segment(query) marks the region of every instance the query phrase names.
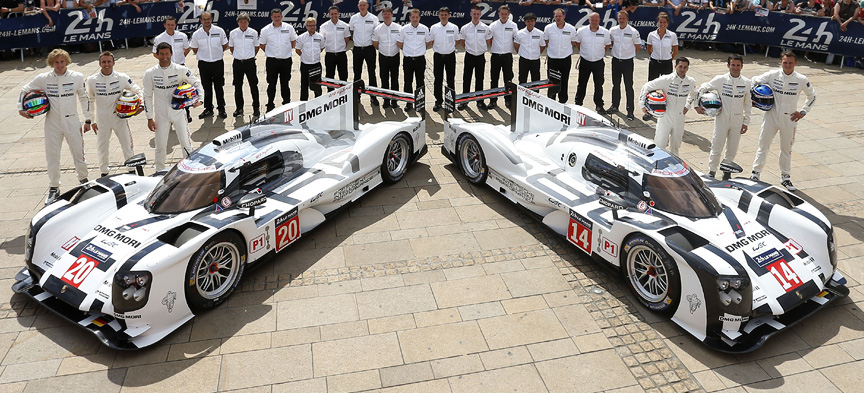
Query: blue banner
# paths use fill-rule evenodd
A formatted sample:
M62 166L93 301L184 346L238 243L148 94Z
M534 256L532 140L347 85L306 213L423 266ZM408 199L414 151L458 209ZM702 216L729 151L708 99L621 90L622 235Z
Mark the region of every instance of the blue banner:
M773 12L765 16L756 16L752 11L730 15L704 11L685 10L671 20L670 28L683 40L723 43L742 43L766 45L852 56L864 56L864 26L857 23L851 24L846 32L841 32L838 23L826 18L793 15ZM186 1L181 10L175 2L143 3L140 14L131 6L99 7L94 18L89 16L79 9L51 12L55 25L48 28L45 18L41 14L0 20L0 49L55 46L107 40L154 36L163 31L163 21L167 15L174 15L178 20L178 30L190 33L199 27L199 19L194 16L193 1ZM251 19L250 26L259 30L271 21L269 16L271 8L280 8L283 12L283 21L292 25L300 32L305 31L303 20L309 16L324 22L333 0L310 0L301 5L299 1L250 0L221 0L208 2L207 7L214 15L214 23L228 31L236 27L236 17L241 12L249 12ZM537 15L537 26L541 28L552 21L552 12L559 6L536 5L523 6L511 4L512 18L520 27L524 26L523 17L529 12ZM667 9L654 7L640 7L631 16L631 23L642 35L643 39L654 29L657 14ZM437 10L443 2L432 0L413 0L413 6L421 10L421 22L429 26L438 22ZM450 21L461 26L470 20L468 13L472 4L467 0L448 2L452 13ZM580 27L588 24L588 17L593 10L586 7L566 6L568 22ZM383 0L380 5L393 7L395 21L400 24L408 23L408 9L401 0ZM479 3L482 21L490 23L497 19L497 7L502 3ZM602 25L609 28L617 24L615 8L599 9ZM341 19L347 20L358 11L355 1L338 3ZM243 10L251 4L255 9Z

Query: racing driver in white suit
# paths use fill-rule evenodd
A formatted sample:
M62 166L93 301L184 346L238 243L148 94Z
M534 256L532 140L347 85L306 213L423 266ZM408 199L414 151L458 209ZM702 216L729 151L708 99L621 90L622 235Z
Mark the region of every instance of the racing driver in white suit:
M55 48L48 56L46 62L53 70L39 75L21 89L18 105L19 114L25 118L33 119L24 109L23 102L24 96L31 91L40 90L48 97L50 108L46 115L44 131L45 150L49 183L49 192L46 204L53 202L59 196L60 176L60 159L62 142L65 138L73 159L79 182L83 183L87 182L88 171L84 156L83 132L89 131L91 122L84 77L81 73L67 69L72 57L64 50ZM80 103L86 121L82 130L78 114L78 103Z
M159 64L147 70L144 75L143 85L145 109L148 122L148 128L155 133L155 168L157 172L165 169L166 152L169 128L173 125L179 142L186 157L192 150L191 139L184 111L171 109L173 91L181 84L188 83L196 88L201 99L193 107L199 107L203 98L203 89L201 83L187 67L173 63L172 58L173 49L169 43L159 43L157 47L156 56L159 60Z
M753 165L751 179L758 180L765 164L771 143L778 130L780 131L780 146L779 165L781 173L781 184L790 191L798 190L791 182L791 154L798 120L804 117L812 106L816 98L816 94L807 77L794 71L797 61L796 55L789 50L781 55L781 69L770 71L753 78L753 85L767 84L773 90L774 104L765 114L759 140L759 145ZM802 91L808 96L802 109L797 111L798 95Z
M117 100L124 90L132 91L141 96L143 91L127 74L114 71L115 59L114 54L106 50L98 57L101 70L86 78L86 85L90 106L95 108L95 121L92 125L93 130L97 133L97 152L100 172L103 177L108 174L109 166L109 144L112 130L116 135L121 147L125 161L132 157L134 149L131 132L127 119L119 118L115 112Z
M702 84L698 91L697 97L710 90L714 90L719 94L722 105L722 111L714 118L714 127L711 147L708 164L709 176L714 178L720 164L720 157L725 144L726 152L722 162L729 164L733 163L737 153L741 135L747 132L750 120L752 103L750 93L751 81L740 74L743 67L743 58L738 54L727 57L727 63L728 73L714 77L711 81ZM704 111L697 103L696 111L702 115Z
M673 73L661 76L643 85L639 99L644 113L649 114L645 106L646 96L649 92L662 89L666 96L666 107L665 114L657 120L654 141L657 147L665 149L668 143L670 152L677 156L683 139L685 118L689 106L695 97L697 89L695 79L686 75L689 68L689 60L683 56L675 59L675 69Z

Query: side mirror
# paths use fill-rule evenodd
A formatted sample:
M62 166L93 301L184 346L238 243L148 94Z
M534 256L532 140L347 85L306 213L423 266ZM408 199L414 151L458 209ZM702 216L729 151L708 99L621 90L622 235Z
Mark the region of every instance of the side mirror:
M249 208L249 215L254 217L255 207L263 204L267 201L267 197L263 194L255 193L251 193L242 197L238 205L239 208Z
M622 210L626 209L626 201L622 197L617 194L604 190L598 188L598 192L599 200L600 204L609 208L613 210L613 218L617 220L618 218L618 210Z
M743 168L739 165L735 163L725 163L721 162L719 169L723 172L723 180L729 180L732 174L735 174L743 172Z
M143 167L146 163L146 158L144 153L139 153L125 161L124 165L128 168L135 168L135 172L139 176L144 176ZM131 169L130 169L129 173L133 173Z

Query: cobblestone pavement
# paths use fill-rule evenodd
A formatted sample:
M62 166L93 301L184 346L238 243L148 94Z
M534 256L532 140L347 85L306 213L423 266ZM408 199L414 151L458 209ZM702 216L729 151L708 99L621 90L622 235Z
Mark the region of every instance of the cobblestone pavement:
M24 235L29 219L40 209L46 190L41 118L31 122L18 117L14 108L21 85L46 69L43 58L0 63L0 202L0 377L0 392L83 391L169 391L337 392L360 391L409 392L551 392L816 391L858 391L864 363L864 269L861 264L864 253L864 160L860 153L864 138L864 76L859 70L802 62L797 69L809 77L820 95L816 105L800 125L796 136L793 175L802 197L818 206L835 224L841 269L849 279L852 295L770 340L763 348L746 355L728 355L709 350L671 323L648 312L632 298L620 274L591 260L493 190L471 186L439 152L442 117L431 113L427 123L430 150L398 184L376 190L304 237L277 259L247 273L240 291L219 308L199 316L153 347L129 353L106 349L93 338L10 291L10 285L22 265ZM712 122L691 114L681 154L694 168L706 168ZM691 73L700 84L725 71L725 53L684 50L681 54L692 58ZM143 48L117 50L117 68L138 80L155 61ZM191 123L194 144L203 143L243 122L232 119L195 120ZM742 139L738 162L748 169L755 152L762 115L755 111L752 128ZM152 157L153 141L142 115L130 120L137 151ZM473 106L457 115L503 125L510 115L502 109L479 113ZM750 76L778 66L779 59L748 56L743 74ZM88 75L98 70L96 54L73 54L73 68ZM365 105L363 123L405 116L401 110L384 110ZM627 122L615 115L613 119L645 136L653 137L652 123ZM64 185L75 184L70 157L64 147L62 162ZM763 180L780 182L776 159L769 159ZM636 60L637 89L648 71L644 53ZM95 137L87 133L84 140L94 177ZM169 139L169 160L181 157L175 137ZM233 111L233 87L226 86L227 111ZM114 143L111 164L120 164L122 154ZM297 77L292 80L293 100L299 96ZM259 79L263 81L263 59L259 59ZM427 86L432 83L430 55Z

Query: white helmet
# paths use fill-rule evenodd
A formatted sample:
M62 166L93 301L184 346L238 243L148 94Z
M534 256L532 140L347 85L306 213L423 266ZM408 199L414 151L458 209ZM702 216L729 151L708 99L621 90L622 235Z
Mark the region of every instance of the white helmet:
M666 96L663 90L657 90L646 93L645 101L645 107L651 115L656 118L660 118L665 114L666 108Z
M709 91L702 94L699 99L698 106L703 109L705 115L711 117L715 117L722 112L722 102L718 94L714 91Z

